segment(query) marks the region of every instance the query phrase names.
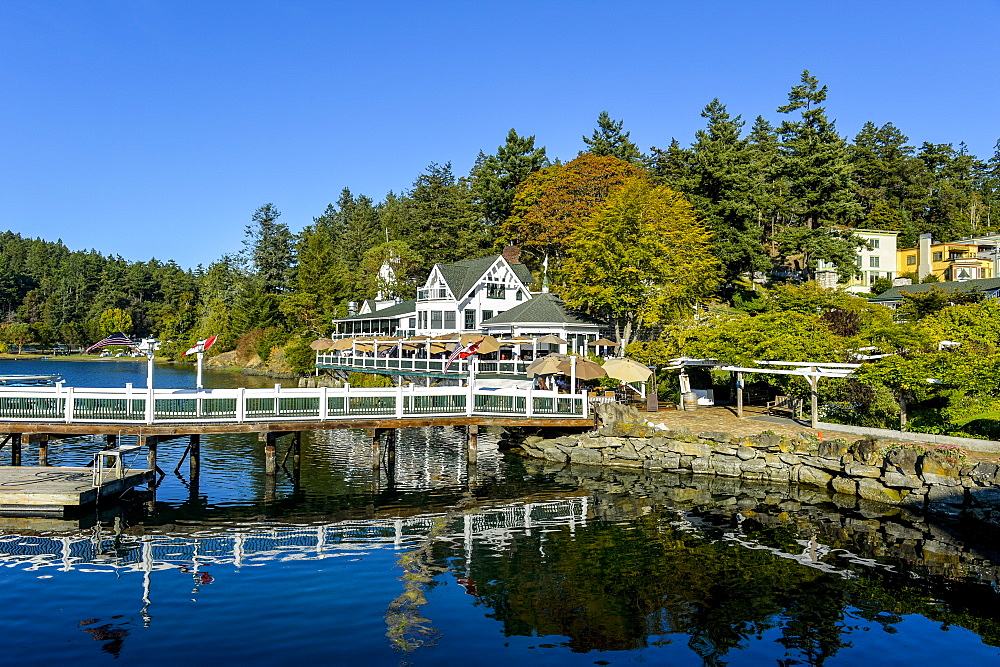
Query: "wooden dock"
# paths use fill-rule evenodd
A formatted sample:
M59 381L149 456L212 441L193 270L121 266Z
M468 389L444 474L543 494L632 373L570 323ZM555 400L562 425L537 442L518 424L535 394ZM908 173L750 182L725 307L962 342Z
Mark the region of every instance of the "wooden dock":
M5 515L20 514L63 516L67 508L93 504L107 496L112 503L127 489L152 482L155 473L146 469L123 470L120 474L116 468L107 468L101 477L99 486L94 486L94 472L88 467L2 466L0 470L0 512Z

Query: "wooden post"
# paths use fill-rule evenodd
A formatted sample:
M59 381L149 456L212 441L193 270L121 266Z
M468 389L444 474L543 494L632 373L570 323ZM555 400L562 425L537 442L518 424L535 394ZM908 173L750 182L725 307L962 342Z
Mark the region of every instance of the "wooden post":
M265 443L265 472L267 476L272 476L276 475L277 469L276 446L277 434L269 432L261 434L261 438Z
M301 461L301 437L302 433L300 431L292 432L292 441L291 439L293 469L297 471L300 469Z
M189 467L190 475L192 482L200 475L200 434L191 434L190 438Z
M393 429L388 433L387 446L387 466L391 479L395 468L396 458L396 450L397 440L399 433L398 429Z
M112 435L106 435L106 444L105 449L114 449L117 444L118 435L110 434Z
M48 444L49 438L47 434L42 434L37 436L38 450L38 465L41 467L45 467L49 466L48 459Z
M10 445L11 443L11 466L21 466L22 464L21 457L22 459L22 435L19 433L11 434Z
M154 472L154 480L153 484L155 484L155 475L157 471L157 440L156 436L143 436L141 435L137 437L137 443L141 447L145 446L147 449L147 468Z
M468 463L475 465L478 460L478 443L479 425L469 425L467 428L467 441Z
M743 418L743 404L744 400L743 389L743 384L744 380L742 371L737 371L736 376L736 388L737 410L737 418Z
M381 452L381 446L380 439L382 429L369 429L365 432L372 438L372 468L377 470L380 466Z

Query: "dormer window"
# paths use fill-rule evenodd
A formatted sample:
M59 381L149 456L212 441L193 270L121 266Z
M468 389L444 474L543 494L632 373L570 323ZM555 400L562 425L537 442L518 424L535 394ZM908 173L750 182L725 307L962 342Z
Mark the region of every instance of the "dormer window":
M496 283L487 283L486 288L486 298L501 299L505 298L505 285Z

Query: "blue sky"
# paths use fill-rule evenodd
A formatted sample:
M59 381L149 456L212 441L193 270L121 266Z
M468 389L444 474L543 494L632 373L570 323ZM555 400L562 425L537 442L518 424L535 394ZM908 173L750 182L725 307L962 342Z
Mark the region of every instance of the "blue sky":
M1000 134L1000 76L996 48L1000 40L1000 1L918 2L588 2L370 2L133 0L114 2L0 0L0 197L4 229L139 261L173 259L188 268L240 249L245 227L257 206L273 201L294 232L310 222L345 186L378 200L388 191L404 191L430 162L452 162L456 173L466 174L479 150L493 152L512 126L547 147L550 157L574 158L603 108L622 121L639 147L666 146L673 136L687 145L703 122L699 111L715 96L749 121L758 115L778 121L776 110L806 67L831 89L827 107L842 134L853 136L865 121L895 123L914 142L966 143L979 157L989 157Z

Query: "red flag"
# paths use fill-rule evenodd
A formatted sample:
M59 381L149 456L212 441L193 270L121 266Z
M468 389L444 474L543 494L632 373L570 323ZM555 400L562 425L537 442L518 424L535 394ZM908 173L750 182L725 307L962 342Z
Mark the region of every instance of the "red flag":
M219 335L214 335L204 340L203 351L207 351L214 343Z
M477 353L479 347L484 339L480 339L480 340L468 346L465 350L460 352L458 356L463 360L472 355Z
M200 340L193 346L183 353L181 356L203 352L209 349L217 339L218 335L214 335L206 339Z

